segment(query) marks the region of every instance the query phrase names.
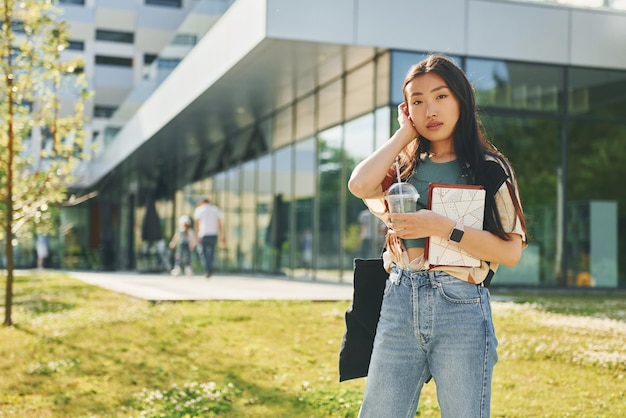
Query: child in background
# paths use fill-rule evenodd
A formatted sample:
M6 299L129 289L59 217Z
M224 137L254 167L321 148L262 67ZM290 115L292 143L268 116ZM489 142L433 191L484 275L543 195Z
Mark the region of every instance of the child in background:
M179 228L175 233L172 238L169 245L170 249L175 249L175 266L171 273L176 277L184 272L188 276L192 276L191 257L191 253L195 248L197 240L194 232L191 226L191 221L188 215L184 215L179 218Z

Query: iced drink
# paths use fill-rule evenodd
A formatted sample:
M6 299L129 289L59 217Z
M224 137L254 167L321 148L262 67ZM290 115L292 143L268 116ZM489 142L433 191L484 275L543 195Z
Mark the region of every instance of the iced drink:
M407 213L416 211L416 203L419 197L419 194L416 189L412 184L405 182L396 183L394 182L385 195L385 199L388 205L390 213Z

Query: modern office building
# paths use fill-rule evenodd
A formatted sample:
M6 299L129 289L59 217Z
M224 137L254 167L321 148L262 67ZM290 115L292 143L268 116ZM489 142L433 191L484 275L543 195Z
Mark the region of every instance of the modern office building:
M169 241L179 216L192 213L198 198L208 196L222 209L227 242L216 258L220 270L285 274L290 277L350 279L353 257L377 255L382 231L374 221L362 215L364 205L347 191L347 180L354 165L387 140L396 127L396 105L402 101L401 85L409 67L430 52L443 52L453 57L465 70L474 85L485 129L494 144L508 156L516 168L531 241L516 269L500 268L494 283L546 286L626 287L626 196L621 185L626 177L626 1L388 0L240 0L232 1L188 0L78 0L61 2L71 24L74 44L82 46L95 93L91 130L98 148L84 168L63 213L59 247L63 267L133 270L158 269L159 239Z

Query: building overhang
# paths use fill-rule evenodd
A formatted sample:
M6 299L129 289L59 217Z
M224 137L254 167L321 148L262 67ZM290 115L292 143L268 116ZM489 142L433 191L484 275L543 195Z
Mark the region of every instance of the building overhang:
M597 12L514 2L450 0L435 2L361 0L304 2L288 0L237 0L146 101L120 131L98 159L90 162L75 185L79 189L92 189L124 163L156 178L165 170L188 181L210 174L219 164L225 151L249 143L248 134L236 135L242 130L315 89L319 84L341 75L343 71L369 59L380 49L398 49L446 52L452 54L473 54L477 56L580 65L588 63L626 68L626 56L613 53L616 48L623 48L614 31L605 32L602 26L593 34L588 33L585 21L598 18ZM580 54L574 41L583 30L603 44L605 57L598 61L596 50L587 58ZM533 46L510 48L512 38L519 44L521 38L513 32L498 30L498 39L493 38L493 29L508 21L513 25L534 28L525 33L523 41ZM615 28L616 21L626 24L626 15L613 13L603 16ZM437 16L445 16L447 30L443 30ZM434 17L420 20L417 32L415 16ZM491 44L482 41L490 36ZM543 35L551 33L548 41Z

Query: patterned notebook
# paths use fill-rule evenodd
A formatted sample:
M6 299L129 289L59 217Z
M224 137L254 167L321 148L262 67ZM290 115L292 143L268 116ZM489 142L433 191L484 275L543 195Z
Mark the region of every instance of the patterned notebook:
M430 183L429 188L429 209L448 218L461 223L467 227L483 229L486 190L481 186L436 183ZM446 237L431 236L426 240L425 255L428 265L433 266L443 265L475 267L480 266L480 260L472 256Z

